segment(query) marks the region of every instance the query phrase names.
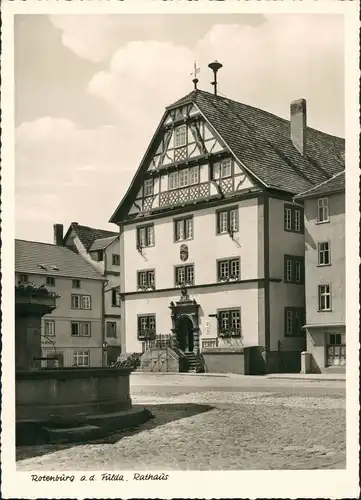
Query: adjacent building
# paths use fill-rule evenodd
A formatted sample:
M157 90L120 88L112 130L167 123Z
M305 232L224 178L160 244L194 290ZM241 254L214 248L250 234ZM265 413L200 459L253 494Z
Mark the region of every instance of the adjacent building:
M59 365L67 367L76 366L102 366L105 362L103 354L103 322L104 312L102 300L103 283L104 279L92 266L81 257L65 247L39 242L20 240L15 240L15 283L24 285L31 284L45 287L59 296L56 301L56 309L50 314L43 316L41 326L42 356L51 358L58 357ZM55 364L55 360L49 360L47 366Z
M78 254L105 278L102 298L104 311L103 332L105 347L104 349L108 363L115 362L121 351L121 335L124 335L120 327L120 320L121 314L119 289L120 283L120 267L121 261L119 239L119 233L111 231L94 228L72 222L64 236L63 224L54 224L54 244L67 247Z
M311 362L307 370L318 372L323 372L339 370L344 371L346 366L346 356L345 295L346 291L345 282L345 172L341 171L326 181L298 195L295 199L304 201L305 229L306 307L306 317L307 351L311 356Z

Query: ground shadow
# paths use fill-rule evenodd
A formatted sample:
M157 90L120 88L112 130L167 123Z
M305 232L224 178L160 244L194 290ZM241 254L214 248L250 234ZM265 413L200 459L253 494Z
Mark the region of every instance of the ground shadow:
M186 418L212 410L214 406L189 403L182 404L147 404L146 407L151 413L153 417L145 423L122 431L113 432L106 436L101 438L83 441L69 443L43 444L28 446L18 446L16 449L16 461L52 453L56 451L72 448L84 444L114 444L126 436L133 435L140 432L164 425L170 422ZM144 405L132 405L135 407Z

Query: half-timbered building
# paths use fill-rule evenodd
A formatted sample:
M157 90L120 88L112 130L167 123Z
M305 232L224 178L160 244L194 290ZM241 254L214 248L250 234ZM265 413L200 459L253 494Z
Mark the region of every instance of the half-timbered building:
M302 99L291 103L291 121L217 95L196 89L183 98L168 106L129 188L110 220L120 227L120 252L122 256L121 283L123 352L143 352L147 347L147 341L154 335L174 335L182 351L196 357L202 354L209 371L243 371L245 348L254 347L260 355L256 372L299 369L300 352L305 348L304 324L305 320L304 265L304 222L302 202L294 203L293 196L327 179L344 168L344 140L307 127L306 118L306 102Z

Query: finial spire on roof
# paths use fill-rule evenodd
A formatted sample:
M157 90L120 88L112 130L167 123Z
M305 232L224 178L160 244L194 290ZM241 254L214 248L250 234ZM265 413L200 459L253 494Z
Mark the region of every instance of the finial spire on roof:
M214 94L217 95L217 73L219 69L223 67L223 65L216 60L214 62L209 64L208 67L213 71L214 75L214 81L210 83L214 86Z
M194 84L194 89L197 90L197 85L199 81L197 77L197 75L200 71L200 68L198 68L196 62L194 62L194 71L190 74L194 76L194 77L192 81Z

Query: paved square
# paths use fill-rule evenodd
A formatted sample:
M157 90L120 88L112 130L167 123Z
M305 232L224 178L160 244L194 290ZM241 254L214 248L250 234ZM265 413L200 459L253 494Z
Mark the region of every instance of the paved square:
M50 471L81 470L190 470L311 469L344 468L346 459L345 430L345 395L343 382L318 382L279 380L272 380L259 377L162 375L133 374L131 388L133 403L148 406L155 418L139 428L90 443L78 445L53 445L18 448L18 470L46 470Z

